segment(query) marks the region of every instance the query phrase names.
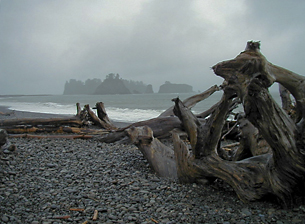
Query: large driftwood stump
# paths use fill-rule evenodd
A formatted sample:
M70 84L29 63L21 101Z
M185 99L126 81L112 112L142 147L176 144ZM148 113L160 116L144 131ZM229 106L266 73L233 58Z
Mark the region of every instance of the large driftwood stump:
M248 42L246 50L234 59L216 64L213 68L216 75L223 77L227 84L224 88L224 99L220 106L222 112L216 113L209 118L210 122L209 129L204 132L199 133L197 127L197 136L202 135L206 142L198 150L197 146L191 146L196 156L188 156L192 153L176 135L174 139L176 147L175 151L179 161L188 161L183 164L189 170L193 170L197 177L215 177L223 180L231 185L241 200L246 201L251 201L259 199L269 194L274 195L288 205L294 202L294 196L304 197L305 159L304 129L305 115L305 78L278 66L271 64L260 52L258 42ZM220 127L225 116L226 104L235 97L240 98L247 118L259 132L270 146L272 153L252 157L238 161L227 161L220 158L217 152L220 146L219 139ZM292 93L296 101L297 117L294 121L273 99L267 90L274 82L278 82ZM250 151L255 151L256 143L249 141ZM186 110L176 102L176 107L178 111ZM183 124L186 122L181 118Z

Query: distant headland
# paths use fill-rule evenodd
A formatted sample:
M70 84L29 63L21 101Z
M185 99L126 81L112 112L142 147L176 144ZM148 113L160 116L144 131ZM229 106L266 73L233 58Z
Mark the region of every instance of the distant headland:
M76 79L71 79L65 83L63 95L95 95L118 94L149 94L154 93L152 84L145 84L141 81L126 80L121 78L118 74L111 73L106 76L103 82L101 79L88 79L84 82ZM189 85L185 84L173 84L166 80L165 84L161 85L159 89L158 93L186 93L193 92L193 87Z

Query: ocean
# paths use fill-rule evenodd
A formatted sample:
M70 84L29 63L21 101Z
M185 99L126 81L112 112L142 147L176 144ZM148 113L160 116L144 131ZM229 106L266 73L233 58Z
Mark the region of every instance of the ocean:
M82 108L85 104L89 104L91 108L94 107L97 102L103 102L107 113L111 120L119 122L135 122L154 118L173 105L172 99L178 97L182 100L198 93L163 94L156 93L152 94L137 94L115 95L35 95L13 96L0 96L0 105L5 106L12 110L45 113L59 114L76 115L76 103L79 102ZM213 95L197 104L192 110L195 115L206 110L219 101L222 95L222 91L213 93ZM275 100L279 102L279 96L275 96Z

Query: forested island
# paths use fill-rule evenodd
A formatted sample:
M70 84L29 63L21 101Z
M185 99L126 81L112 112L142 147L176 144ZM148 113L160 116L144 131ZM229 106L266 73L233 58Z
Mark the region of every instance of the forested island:
M101 79L93 78L95 79L88 79L84 82L76 79L71 79L65 83L64 90L64 95L95 95L118 94L149 94L154 93L152 84L146 84L141 81L137 81L122 79L119 74L110 73L106 77L103 82ZM165 84L161 85L159 89L158 93L184 93L193 92L193 87L189 85L185 84L173 84L166 80Z

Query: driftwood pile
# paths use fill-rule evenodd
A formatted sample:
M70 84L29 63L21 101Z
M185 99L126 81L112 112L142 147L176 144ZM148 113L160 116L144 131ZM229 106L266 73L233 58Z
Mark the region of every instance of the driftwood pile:
M286 207L301 202L304 198L305 156L304 132L305 112L305 78L288 70L272 64L260 53L260 43L249 41L245 50L234 59L218 63L212 67L216 75L221 77L225 80L221 86L214 86L202 93L189 98L182 102L179 98L173 99L174 105L156 118L150 120L134 123L124 128L117 128L108 117L102 102L96 104L96 115L87 104L82 111L77 103L77 115L69 119L50 119L4 120L0 121L0 127L13 136L34 137L30 132L39 132L76 133L72 135L58 135L74 138L96 138L104 142L119 142L135 144L139 149L157 174L161 176L176 179L183 183L198 182L212 183L215 179L221 179L230 185L242 201L252 201L261 199L267 196L276 196ZM207 111L194 115L191 110L194 105L203 100L215 92L223 91L222 99ZM269 93L268 88L275 82L279 83L282 102L282 108L277 104ZM242 105L244 112L237 114L231 113L238 104ZM165 144L164 139L171 139L171 144ZM46 136L36 135L42 137L59 136L54 134ZM233 114L235 119L227 119Z

